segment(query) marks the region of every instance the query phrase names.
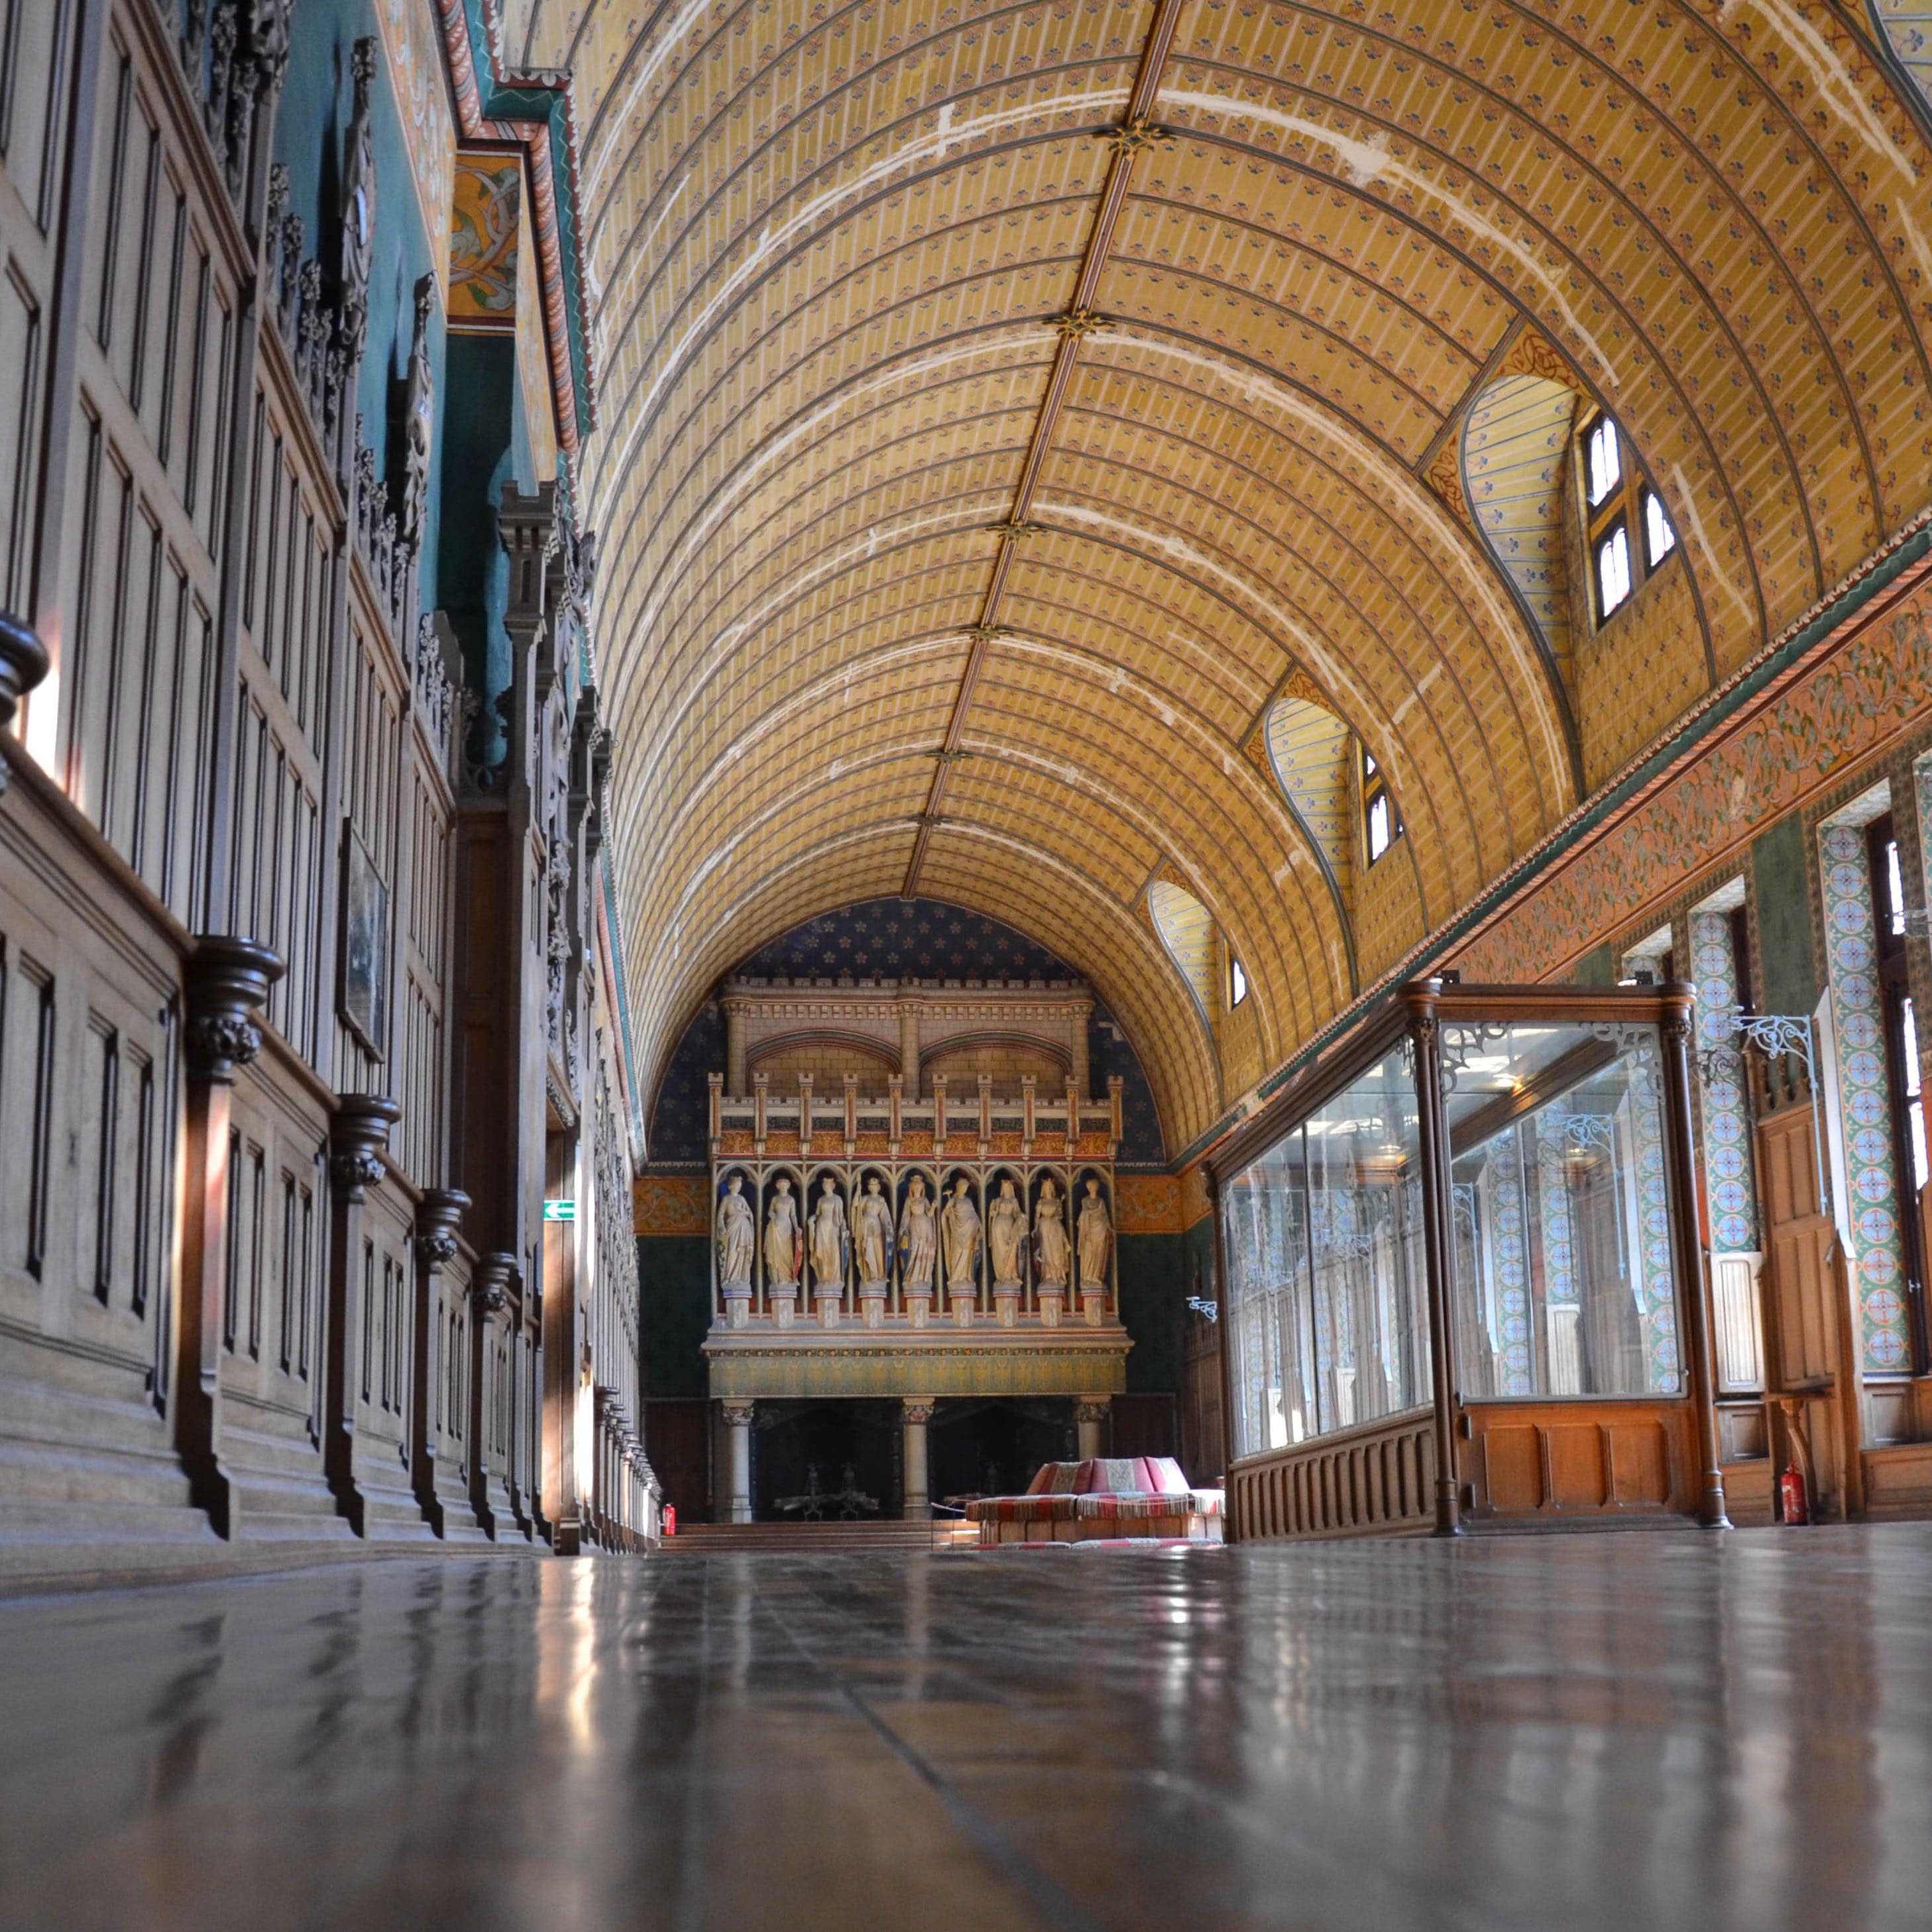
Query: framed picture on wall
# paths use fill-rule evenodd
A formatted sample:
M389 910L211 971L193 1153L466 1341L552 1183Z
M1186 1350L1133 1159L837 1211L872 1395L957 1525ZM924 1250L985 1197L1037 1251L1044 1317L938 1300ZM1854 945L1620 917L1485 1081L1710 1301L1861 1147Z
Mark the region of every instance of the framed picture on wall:
M389 891L358 832L352 825L346 828L340 1016L369 1052L380 1058L386 1054L390 948Z

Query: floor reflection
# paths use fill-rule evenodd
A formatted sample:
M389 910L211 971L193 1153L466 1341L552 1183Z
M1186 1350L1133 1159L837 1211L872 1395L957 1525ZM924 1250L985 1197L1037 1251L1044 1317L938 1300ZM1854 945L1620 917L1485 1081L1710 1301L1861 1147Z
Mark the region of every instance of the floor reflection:
M0 1606L0 1928L70 1928L666 1927L679 1932L1308 1927L1922 1928L1932 1910L1932 1526L1789 1532L1605 1535L1142 1554L1057 1552L902 1558L679 1558L638 1563L398 1559L258 1579Z

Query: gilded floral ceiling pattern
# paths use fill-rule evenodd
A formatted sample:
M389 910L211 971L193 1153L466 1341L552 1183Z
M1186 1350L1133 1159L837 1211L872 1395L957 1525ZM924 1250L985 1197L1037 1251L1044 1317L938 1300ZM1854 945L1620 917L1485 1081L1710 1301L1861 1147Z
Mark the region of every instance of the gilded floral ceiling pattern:
M1339 904L1280 788L1241 748L1291 673L1306 680L1388 772L1408 830L1421 905L1439 922L1576 803L1575 765L1557 676L1492 555L1430 480L1468 406L1531 328L1564 359L1567 380L1618 414L1678 531L1710 661L1722 676L1861 560L1932 494L1932 149L1869 17L1819 4L961 4L891 0L507 0L501 37L510 64L572 71L602 428L584 453L585 497L598 530L604 682L620 728L615 821L647 1080L715 975L798 920L847 902L916 889L1029 932L1094 981L1141 1048L1172 1145L1185 1144L1218 1106L1213 1042L1138 905L1156 872L1187 883L1247 968L1264 1045L1279 1058L1350 996Z

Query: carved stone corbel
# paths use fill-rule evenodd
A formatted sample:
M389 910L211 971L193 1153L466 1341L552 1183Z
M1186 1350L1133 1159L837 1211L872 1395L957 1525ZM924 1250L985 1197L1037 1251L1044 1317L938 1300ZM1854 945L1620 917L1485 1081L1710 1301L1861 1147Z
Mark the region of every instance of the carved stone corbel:
M262 1039L254 1017L283 973L283 961L270 949L248 939L212 934L200 938L183 965L185 1114L182 1262L170 1400L175 1442L196 1504L206 1510L217 1534L231 1540L238 1531L238 1495L220 1457L220 1357L226 1292L229 1142L236 1072L256 1057Z

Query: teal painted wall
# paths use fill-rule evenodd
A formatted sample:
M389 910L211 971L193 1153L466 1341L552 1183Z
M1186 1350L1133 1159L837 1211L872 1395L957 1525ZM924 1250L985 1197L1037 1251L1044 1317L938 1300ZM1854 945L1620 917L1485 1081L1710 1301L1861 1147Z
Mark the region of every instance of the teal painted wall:
M710 1322L710 1238L700 1235L638 1237L644 1392L650 1397L703 1397L708 1394L706 1366L700 1349Z
M1813 942L1810 908L1810 873L1816 856L1806 838L1802 814L1793 813L1759 836L1751 846L1752 885L1760 955L1754 966L1754 990L1760 1011L1786 1015L1809 1014L1820 996Z
M318 255L331 281L339 268L340 194L344 140L354 102L350 62L356 39L376 35L380 52L371 93L371 136L376 173L376 216L366 351L352 406L364 417L365 445L374 450L394 493L400 487L401 416L413 331L416 286L447 254L449 238L426 234L370 0L310 1L292 10L289 70L277 110L274 151L290 172L290 208L304 223L303 256ZM445 440L442 430L453 389L446 360L444 318L439 296L429 327L431 366L437 371L438 424L429 490L429 530L420 574L423 608L438 603L436 518Z
M514 480L520 493L531 494L536 483L513 340L509 335L456 334L448 338L447 353L448 406L444 413L445 481L438 536L440 599L461 646L471 685L490 698L509 682L511 643L503 623L508 593L508 565L497 535L497 512L504 485Z

